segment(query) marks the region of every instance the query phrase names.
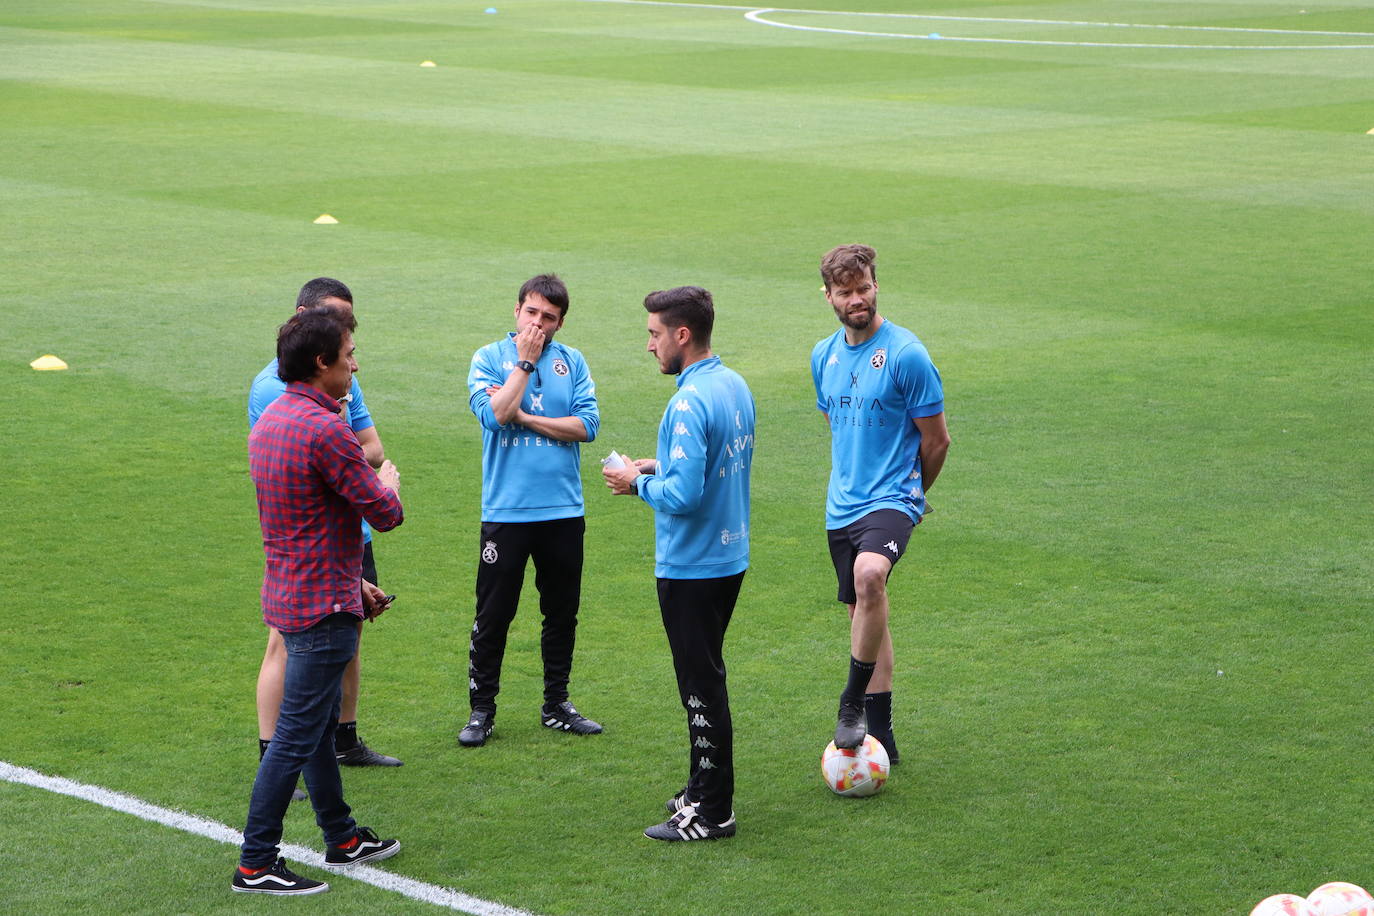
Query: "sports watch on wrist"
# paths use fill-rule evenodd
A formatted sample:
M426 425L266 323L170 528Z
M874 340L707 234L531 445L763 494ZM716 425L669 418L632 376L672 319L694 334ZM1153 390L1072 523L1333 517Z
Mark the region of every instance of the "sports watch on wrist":
M535 369L535 364L528 360L518 360L515 364L516 368L520 369L528 373L533 373Z

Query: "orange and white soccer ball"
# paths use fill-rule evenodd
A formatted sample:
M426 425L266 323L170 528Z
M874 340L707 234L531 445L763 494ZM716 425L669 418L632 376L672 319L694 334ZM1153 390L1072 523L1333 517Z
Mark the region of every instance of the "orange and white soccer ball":
M1374 898L1363 888L1354 884L1336 881L1323 884L1311 892L1306 899L1312 916L1374 916Z
M1299 895L1288 893L1282 893L1265 898L1252 910L1250 916L1312 916L1312 912L1306 899Z
M821 758L821 773L826 784L837 794L848 797L859 797L875 795L887 781L890 766L888 754L880 741L870 734L866 736L862 745L853 749L838 749L832 741L826 748Z

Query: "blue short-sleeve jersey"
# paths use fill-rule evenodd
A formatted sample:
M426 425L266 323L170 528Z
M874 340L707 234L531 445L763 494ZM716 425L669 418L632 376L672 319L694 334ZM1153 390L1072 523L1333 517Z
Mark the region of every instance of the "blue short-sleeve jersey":
M473 356L467 381L470 407L483 429L481 520L485 522L535 522L580 517L585 514L580 467L580 443L553 439L515 423L502 426L496 420L487 389L493 386L503 386L519 358L512 334L480 349ZM585 425L588 443L596 438L600 421L593 380L581 352L555 341L546 345L527 384L521 406L526 413L554 417L577 417Z
M685 579L720 578L744 571L749 566L750 476L754 446L755 404L745 380L713 355L686 368L678 375L678 389L665 408L657 439L657 474L636 477L638 494L655 512L655 575L660 578Z
M857 346L848 345L843 328L816 344L810 360L818 408L828 416L832 434L832 466L826 502L826 528L839 529L874 511L887 508L899 509L918 523L926 508L919 453L921 435L913 419L934 416L944 412L941 378L922 342L911 332L886 319L872 338Z
M278 375L279 361L274 358L254 379L250 388L247 411L250 431L268 406L286 391L286 384ZM351 381L346 417L350 427L356 433L375 426L364 400L363 393L355 375ZM362 526L365 544L371 541L371 528L364 519Z

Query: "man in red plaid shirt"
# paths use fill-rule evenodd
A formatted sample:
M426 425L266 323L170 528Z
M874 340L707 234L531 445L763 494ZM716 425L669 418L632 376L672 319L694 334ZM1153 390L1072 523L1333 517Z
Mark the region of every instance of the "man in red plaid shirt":
M374 471L365 459L357 437L341 417L339 399L347 395L356 368L352 316L327 307L300 311L280 329L278 341L279 374L287 389L262 415L249 436L250 469L256 489L266 557L262 601L264 621L281 633L288 653L283 698L277 725L255 779L239 865L232 882L233 891L289 895L327 891L328 884L294 874L278 856L283 817L302 772L326 845L325 867L337 868L394 855L401 845L356 824L344 799L333 739L344 671L356 652L359 618L376 618L389 607L384 593L360 577L363 548L360 517L380 531L390 530L403 522L398 472L390 460Z

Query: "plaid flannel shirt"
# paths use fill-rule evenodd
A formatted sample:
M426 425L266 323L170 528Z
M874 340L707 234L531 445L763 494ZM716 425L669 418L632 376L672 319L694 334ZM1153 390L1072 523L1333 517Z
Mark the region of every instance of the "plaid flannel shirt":
M275 629L291 632L305 630L330 614L344 612L363 617L360 576L363 548L360 515L379 531L390 530L403 522L402 506L396 493L383 485L365 459L356 436L339 415L340 403L308 384L289 383L285 392L264 411L248 438L250 471L255 485L266 559L262 596L264 622Z

